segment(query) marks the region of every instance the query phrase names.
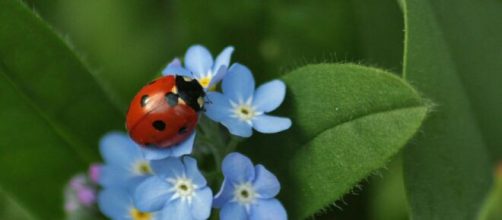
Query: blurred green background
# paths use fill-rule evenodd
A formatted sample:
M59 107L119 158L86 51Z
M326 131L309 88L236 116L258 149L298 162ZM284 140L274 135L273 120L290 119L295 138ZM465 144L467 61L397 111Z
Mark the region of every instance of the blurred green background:
M263 82L307 63L332 62L354 62L383 68L397 73L401 72L403 52L403 15L397 1L391 0L370 1L360 0L317 0L313 1L285 0L258 1L254 0L231 1L227 0L204 1L186 0L150 0L146 1L126 0L26 0L25 2L69 42L112 94L124 113L129 101L141 86L155 76L162 67L174 57L182 57L189 46L196 43L205 45L216 55L228 44L236 47L232 61L248 65L254 72L258 81ZM315 219L370 219L395 220L408 218L400 163L395 162L386 169L363 181L353 192L321 214ZM15 202L5 198L0 205L0 214L21 219L26 216Z

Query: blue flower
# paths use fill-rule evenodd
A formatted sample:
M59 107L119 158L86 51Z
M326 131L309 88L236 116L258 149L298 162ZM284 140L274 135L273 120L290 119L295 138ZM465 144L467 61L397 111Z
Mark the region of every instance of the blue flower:
M129 195L127 191L123 189L111 187L103 190L99 193L98 198L98 204L101 211L104 215L114 220L160 220L160 213L152 212L142 212L135 208L133 204L132 199Z
M238 153L231 153L223 159L222 170L225 178L219 193L214 197L213 206L216 208L221 208L220 215L220 220L261 220L265 219L282 220L287 220L287 214L283 206L278 200L274 198L280 192L280 183L276 177L262 165L254 166L248 157Z
M189 220L194 219L207 219L210 215L212 200L212 190L207 186L207 182L198 169L196 160L188 156L178 158L169 158L150 162L156 175L148 178L138 185L134 194L134 201L136 206L140 210L149 212L154 211L160 211L163 219Z
M104 163L101 170L101 174L99 178L99 183L105 187L124 187L132 190L137 184L153 173L149 161L144 158L139 146L128 137L125 133L119 132L112 132L105 135L100 142L100 151L104 159Z
M154 146L148 147L141 147L141 149L144 155L145 159L150 160L156 160L163 159L169 157L178 157L184 155L189 154L192 152L194 144L196 132L194 131L187 139L180 143L176 145L170 147L164 148L158 148Z
M184 58L186 69L183 68L179 59L175 59L162 71L163 75L175 74L189 76L197 79L204 89L210 88L219 82L227 72L227 68L229 67L231 56L234 50L232 46L226 47L214 60L208 49L201 45L192 45L187 51Z
M206 111L206 115L213 120L222 123L232 134L244 137L248 137L252 135L252 128L263 133L276 133L288 129L291 125L291 120L288 118L271 116L264 114L274 110L280 106L284 99L286 91L286 86L282 81L278 80L271 81L262 85L255 90L255 82L251 72L248 68L243 65L235 63L229 70L222 83L223 94L216 92L208 92L207 96Z

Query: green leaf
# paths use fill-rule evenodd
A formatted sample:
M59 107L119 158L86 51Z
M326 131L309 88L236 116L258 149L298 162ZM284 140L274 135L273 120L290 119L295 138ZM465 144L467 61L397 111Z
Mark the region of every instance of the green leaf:
M494 183L485 201L483 206L477 219L480 220L497 220L502 219L502 208L501 210L502 204L502 167L500 163L495 173Z
M28 212L15 201L11 198L4 192L3 193L0 188L0 219L7 219L24 220L28 220L35 219L31 216L30 216Z
M290 130L277 134L255 134L243 150L253 155L255 162L262 163L278 175L283 187L279 197L284 203L291 219L302 219L313 215L320 210L327 207L353 188L358 182L382 166L405 145L418 129L427 112L427 108L416 91L402 80L385 71L351 64L320 64L307 66L296 70L282 77L288 86L286 101L277 114L293 118L293 126Z
M370 215L373 220L409 220L409 206L406 199L406 195L404 185L404 181L401 156L400 155L389 164L387 169L381 171L382 175L373 177L370 181L370 190L371 194L370 199Z
M481 133L479 127L483 128L483 120L474 116L481 114L487 114L491 121L500 123L490 106L476 106L481 103L488 104L496 102L491 93L483 97L481 92L492 91L497 81L486 74L491 74L495 77L493 65L486 69L477 64L492 64L497 61L482 61L480 48L493 55L494 49L488 48L501 44L484 45L486 43L493 43L494 39L484 31L473 34L482 27L469 28L475 24L484 26L491 22L500 22L500 18L482 25L483 17L493 17L494 13L492 9L486 11L489 15L478 16L485 13L480 10L491 5L495 8L494 1L473 2L461 1L452 4L441 1L408 0L404 2L406 32L404 70L405 77L438 106L424 125L424 131L415 144L405 151L405 180L408 197L411 207L411 219L473 219L479 211L480 205L491 181L489 158L486 152L486 147L494 143L487 138L493 133ZM474 86L480 93L472 94ZM452 40L457 37L464 40ZM474 100L486 98L486 101ZM477 48L478 43L484 46ZM457 28L467 25L461 30ZM486 84L478 84L484 80ZM472 75L467 77L463 73ZM497 59L493 56L488 59ZM476 22L468 20L473 18Z
M36 217L47 219L61 219L63 215L62 192L64 184L73 173L84 169L87 163L99 159L97 151L97 141L102 134L112 129L120 128L124 117L112 103L98 82L66 44L42 21L18 0L0 0L0 100L2 104L0 132L0 184L4 190Z

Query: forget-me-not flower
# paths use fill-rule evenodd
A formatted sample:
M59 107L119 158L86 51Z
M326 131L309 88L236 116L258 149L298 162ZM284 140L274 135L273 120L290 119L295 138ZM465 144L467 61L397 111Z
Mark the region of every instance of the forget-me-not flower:
M143 212L135 208L131 197L127 191L121 188L114 187L110 187L103 190L99 193L98 198L98 204L101 211L104 215L114 220L160 220L160 213L154 212Z
M180 156L189 154L192 152L195 140L196 132L194 131L188 138L180 143L176 144L176 145L165 148L159 148L154 146L142 147L141 146L141 151L142 151L145 158L145 159L150 160L156 160L163 159L169 157L180 157Z
M145 159L138 145L123 132L110 132L103 137L100 141L100 150L104 160L99 179L100 184L105 187L125 187L132 190L137 184L153 173L149 161Z
M208 49L201 45L192 45L187 51L184 58L185 68L183 68L179 59L175 59L162 71L163 75L178 74L192 77L198 80L202 87L206 90L217 84L224 76L227 72L230 62L231 56L234 50L233 46L226 47L214 60Z
M171 157L161 160L156 160L151 162L155 175L148 178L138 185L134 194L134 201L137 208L143 211L160 211L162 219L190 220L194 219L198 220L207 219L210 215L212 200L212 190L207 186L207 182L198 169L196 160L188 156L184 156L180 158Z
M262 165L253 166L249 158L239 153L229 153L222 162L222 170L225 178L219 193L215 197L212 205L216 208L220 208L220 220L287 220L287 214L283 206L275 197L280 192L280 184L276 176L269 171Z
M262 85L255 90L255 82L251 71L243 65L236 63L229 70L222 83L223 94L218 92L208 92L207 96L206 111L206 115L213 120L222 123L232 134L244 137L248 137L252 135L252 128L262 133L276 133L287 129L291 126L291 122L290 118L272 116L265 114L278 108L284 99L286 91L286 86L281 80L273 80Z

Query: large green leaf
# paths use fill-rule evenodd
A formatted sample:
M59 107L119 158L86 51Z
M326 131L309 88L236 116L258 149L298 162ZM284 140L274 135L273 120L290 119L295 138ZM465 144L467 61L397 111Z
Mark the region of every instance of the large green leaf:
M50 28L18 0L0 0L0 102L3 103L0 113L0 173L0 185L24 207L33 212L34 216L46 219L62 219L62 195L63 185L74 172L85 169L86 163L98 159L96 143L104 132L121 127L123 116L114 106L96 80L72 51Z
M278 175L283 187L280 198L285 204L291 219L302 219L313 215L337 200L373 171L381 167L415 134L426 114L427 110L417 92L402 80L389 73L377 69L348 64L320 64L306 66L284 76L284 80L288 86L288 92L285 104L277 114L285 115L293 119L293 127L288 131L272 135L256 134L243 150L253 155L256 162L262 163Z
M498 45L484 45L485 43L494 41L489 34L484 35L472 34L482 27L470 27L482 24L482 17L493 17L494 13L491 9L486 11L489 15L482 15L481 8L496 6L494 1L473 2L468 4L464 1L449 3L445 1L409 0L404 3L406 32L404 71L405 77L436 104L435 110L424 126L424 132L414 145L405 151L405 181L413 219L473 219L477 213L482 200L490 184L490 167L485 143L494 145L495 141L489 139L493 133L484 133L488 139L484 139L478 125L488 126L488 120L475 119L475 115L488 114L493 123L501 120L495 116L491 106L478 106L479 103L488 104L498 102L492 98L494 94L486 94L485 98L481 93L501 89L493 87L497 82L490 75L497 78L493 64L488 69L477 64L491 64L497 61L482 61L480 48L493 55L495 51L488 47ZM473 87L478 87L479 93L473 93ZM496 59L496 56L487 55L489 59ZM475 50L477 43L484 44ZM466 42L467 38L478 42ZM448 27L451 23L458 29ZM463 29L459 29L463 24L468 25ZM459 37L464 40L452 40ZM489 126L495 128L502 125ZM468 20L473 18L476 22ZM487 100L474 100L478 98Z

